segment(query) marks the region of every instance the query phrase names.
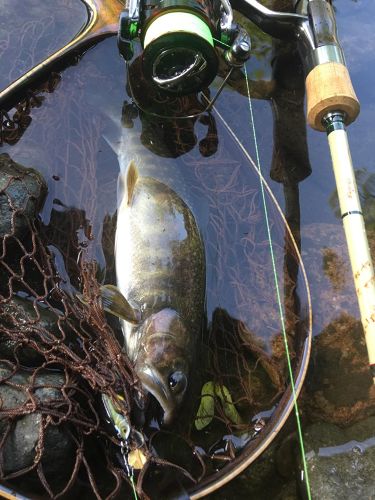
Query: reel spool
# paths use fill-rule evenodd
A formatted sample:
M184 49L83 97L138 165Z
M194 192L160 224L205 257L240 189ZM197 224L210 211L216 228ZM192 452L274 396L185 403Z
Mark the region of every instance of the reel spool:
M215 46L230 47L231 57L225 57L230 66L238 66L243 64L250 54L250 40L248 40L246 57L241 53L239 59L233 58L233 54L238 53L231 47L240 31L243 40L243 32L233 22L233 13L229 0L150 0L131 0L128 8L121 13L118 37L118 44L120 52L127 62L134 56L133 41L138 36L143 50L142 61L144 76L164 93L172 95L185 95L200 91L211 83L217 74L219 63L219 56Z

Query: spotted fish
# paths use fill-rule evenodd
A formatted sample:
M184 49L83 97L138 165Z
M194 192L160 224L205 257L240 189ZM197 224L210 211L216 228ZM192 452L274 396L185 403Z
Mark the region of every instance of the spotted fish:
M121 323L125 341L125 347L145 390L154 396L164 411L163 424L170 425L186 392L198 342L201 334L205 297L205 256L202 238L191 210L176 192L164 183L149 176L140 177L135 161L130 161L126 168L121 170L118 185L118 205L115 244L115 257L117 288L109 286L103 292L103 304L106 309L122 318Z

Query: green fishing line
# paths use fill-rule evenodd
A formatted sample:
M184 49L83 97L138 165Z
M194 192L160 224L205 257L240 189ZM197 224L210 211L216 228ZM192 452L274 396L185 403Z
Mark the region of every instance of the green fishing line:
M155 18L146 31L144 39L144 49L153 41L166 34L185 33L189 33L200 37L207 41L213 47L213 38L209 26L199 17L189 12L174 11L166 13Z
M135 500L139 500L138 499L137 493L134 481L134 476L133 473L130 477L130 481L132 486L134 497Z
M250 90L248 76L246 66L244 66L244 70L247 89L249 107L251 123L255 147L256 157L256 166L258 170L260 182L262 199L265 218L271 258L278 305L285 349L286 353L288 369L293 396L293 400L302 459L303 465L304 478L306 485L308 500L312 499L308 472L301 424L297 399L289 350L286 332L284 315L282 306L277 273L271 233L264 187L264 182L261 169L259 150L256 136L255 123L253 112ZM221 43L229 48L230 46L222 42ZM221 41L214 38L214 41L219 42Z
M244 66L244 70L248 96L249 109L256 154L256 167L258 171L260 182L262 199L267 231L271 259L277 299L285 349L289 374L293 397L294 408L296 419L300 447L303 465L304 481L305 479L308 500L312 500L309 478L308 472L301 424L297 399L289 350L286 332L284 315L282 305L277 273L268 213L264 186L264 182L261 169L259 150L256 136L255 123L253 112L250 90L248 76L246 66ZM218 42L225 46L230 47L230 46L214 38L214 42ZM230 130L223 117L216 111ZM247 154L244 148L241 149Z
M257 166L260 180L261 192L267 230L273 272L280 317L281 325L286 353L288 368L293 397L296 420L303 464L304 478L306 485L308 499L311 500L311 493L307 466L305 454L305 450L297 400L289 350L286 332L284 315L281 300L274 254L270 227L266 200L262 174L261 170L259 150L257 142L250 90L246 66L244 66L245 77L248 95L249 109L255 147Z

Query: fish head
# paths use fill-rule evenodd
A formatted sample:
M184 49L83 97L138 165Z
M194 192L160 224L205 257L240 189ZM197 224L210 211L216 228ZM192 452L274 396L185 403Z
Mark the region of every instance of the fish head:
M164 413L162 425L168 426L172 423L178 409L182 402L187 389L190 366L192 355L190 344L187 337L187 330L178 314L173 309L164 309L150 316L143 325L141 348L138 353L136 361L135 369L145 390L149 392L158 402Z

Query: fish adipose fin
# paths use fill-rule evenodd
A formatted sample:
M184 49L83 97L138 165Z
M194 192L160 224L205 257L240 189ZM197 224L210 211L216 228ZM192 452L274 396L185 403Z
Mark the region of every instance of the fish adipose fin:
M113 315L130 323L135 324L140 323L141 319L141 315L140 311L130 305L129 303L116 286L112 285L104 285L100 287L102 306L105 311Z

